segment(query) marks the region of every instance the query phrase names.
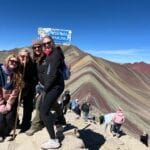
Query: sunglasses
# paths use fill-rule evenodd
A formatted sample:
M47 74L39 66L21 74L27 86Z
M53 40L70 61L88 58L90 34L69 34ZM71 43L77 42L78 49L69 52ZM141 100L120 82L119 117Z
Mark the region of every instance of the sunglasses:
M51 45L52 41L48 41L50 42L42 43L43 48L44 46L45 48L48 44L48 46Z
M18 61L16 60L10 60L12 59L8 60L13 64L18 64Z
M41 45L37 46L33 46L32 49L35 50L41 48Z

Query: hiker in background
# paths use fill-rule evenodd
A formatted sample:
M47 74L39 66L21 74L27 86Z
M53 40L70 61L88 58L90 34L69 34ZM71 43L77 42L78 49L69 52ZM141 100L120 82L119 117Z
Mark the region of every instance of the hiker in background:
M23 89L21 98L23 103L23 115L22 122L20 126L21 130L20 132L24 132L29 129L31 125L31 121L33 108L33 101L35 93L35 87L38 81L37 74L36 64L33 61L30 55L30 52L26 49L22 49L19 53L18 55L21 63L21 71L23 75L23 79L25 84Z
M81 106L81 110L83 113L83 118L85 121L86 123L88 120L90 108L90 103L85 101Z
M119 107L117 111L116 112L116 113L113 118L112 120L113 122L112 130L113 136L121 137L120 136L120 129L122 124L123 124L125 120L125 116L123 112L123 109Z
M0 64L0 142L2 142L10 133L14 126L17 112L17 100L19 93L21 90L22 80L22 76L20 72L19 73L20 62L17 56L15 55L9 55L5 60L4 66L3 64Z
M101 115L99 118L100 124L104 124L105 126L105 133L107 129L110 124L110 133L112 129L112 121L114 117L114 115L117 113L107 113L109 114Z
M62 75L61 71L63 68L62 64L63 66L64 57L60 50L56 48L52 38L49 36L47 36L42 39L42 43L44 52L46 55L46 60L43 64L39 70L38 75L39 73L39 80L42 85L44 85L44 89L45 95L43 99L40 104L40 113L41 119L43 122L49 134L50 138L49 140L41 145L41 148L45 149L56 148L60 147L60 144L56 136L54 129L55 119L51 111L54 106L57 105L57 100L63 91L64 89L64 79Z
M71 100L70 105L72 111L77 115L77 120L81 115L81 110L80 109L79 100L77 99L73 100Z
M144 131L142 135L140 137L140 141L148 147L149 135Z
M68 90L66 90L62 96L63 110L63 112L65 115L69 106L68 105L70 101L71 97L70 95L70 91Z

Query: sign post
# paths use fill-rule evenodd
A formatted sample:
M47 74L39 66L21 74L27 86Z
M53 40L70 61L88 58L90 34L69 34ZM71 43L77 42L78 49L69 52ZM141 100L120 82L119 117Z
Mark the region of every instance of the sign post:
M71 41L71 39L72 31L70 30L59 29L49 28L44 28L40 27L39 29L38 27L38 34L40 38L41 38L47 35L51 36L56 44L70 45Z

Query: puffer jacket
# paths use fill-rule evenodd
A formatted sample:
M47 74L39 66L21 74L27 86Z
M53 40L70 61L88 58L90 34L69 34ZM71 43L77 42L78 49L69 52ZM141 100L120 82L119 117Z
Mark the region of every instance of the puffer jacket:
M113 119L113 122L119 124L120 124L124 123L125 119L124 113L121 111L117 111Z
M11 110L12 106L15 102L17 99L19 91L19 89L17 88L12 80L13 72L8 72L2 64L0 64L0 113L6 112Z

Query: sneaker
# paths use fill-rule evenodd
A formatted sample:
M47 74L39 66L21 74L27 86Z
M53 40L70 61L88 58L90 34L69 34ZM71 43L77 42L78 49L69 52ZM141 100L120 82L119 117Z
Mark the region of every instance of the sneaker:
M3 142L4 140L4 138L2 137L0 137L0 142Z
M11 135L7 136L6 136L4 140L5 142L12 141L13 140L13 136Z
M36 132L42 129L35 129L31 128L25 132L27 134L25 135L31 136Z
M58 139L51 139L41 145L41 148L44 149L52 149L59 148L60 147L60 143L59 143Z

